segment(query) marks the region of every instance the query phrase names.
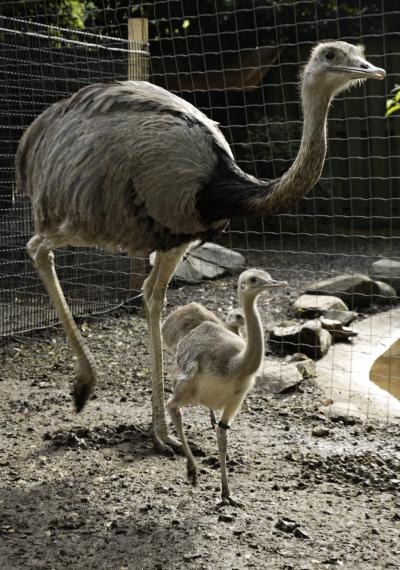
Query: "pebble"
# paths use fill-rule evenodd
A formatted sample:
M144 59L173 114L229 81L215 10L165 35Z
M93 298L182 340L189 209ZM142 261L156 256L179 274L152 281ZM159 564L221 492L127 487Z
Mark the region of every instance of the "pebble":
M321 426L317 426L319 427L315 427L312 431L312 435L316 437L325 437L329 436L331 432L330 431L328 428Z
M311 538L309 534L304 530L298 527L294 529L294 535L298 538L309 540Z
M275 526L279 530L281 530L285 532L293 532L299 525L294 520L287 518L279 518Z
M183 556L183 559L186 561L188 561L196 559L201 558L202 555L199 553L194 553L190 554L187 554Z
M223 513L221 513L218 518L218 521L221 522L233 522L235 518L234 516L229 514Z

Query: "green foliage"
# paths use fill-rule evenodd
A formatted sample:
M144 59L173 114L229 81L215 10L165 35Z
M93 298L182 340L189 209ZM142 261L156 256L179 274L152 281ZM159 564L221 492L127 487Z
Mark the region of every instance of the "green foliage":
M88 18L91 12L97 10L96 4L100 4L94 0L46 0L35 2L31 2L24 0L20 0L13 3L8 3L4 6L0 6L0 15L9 17L13 17L30 20L40 23L44 23L50 26L57 26L80 30L84 29Z
M394 95L386 101L386 110L385 117L389 117L391 115L400 111L400 85L396 84L395 87L391 91Z
M85 2L81 2L80 0L64 0L59 3L58 11L58 15L61 21L68 21L68 27L75 29L83 29L85 26Z

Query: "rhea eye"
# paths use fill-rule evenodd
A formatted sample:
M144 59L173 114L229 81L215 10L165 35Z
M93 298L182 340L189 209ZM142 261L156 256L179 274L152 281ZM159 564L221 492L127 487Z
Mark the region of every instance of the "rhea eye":
M328 50L330 51L326 51L324 55L326 60L333 60L335 56L335 52Z
M250 277L249 281L251 282L249 283L255 284L257 282L257 278L255 277Z

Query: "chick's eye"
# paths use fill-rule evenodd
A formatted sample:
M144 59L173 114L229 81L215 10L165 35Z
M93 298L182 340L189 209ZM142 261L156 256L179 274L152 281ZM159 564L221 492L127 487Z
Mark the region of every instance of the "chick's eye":
M326 51L324 55L326 60L330 60L334 59L335 55L336 54L332 51Z

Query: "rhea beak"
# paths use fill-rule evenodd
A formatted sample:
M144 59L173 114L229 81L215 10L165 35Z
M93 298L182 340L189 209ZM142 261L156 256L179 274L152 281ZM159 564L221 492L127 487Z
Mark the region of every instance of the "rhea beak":
M366 79L370 78L375 79L382 80L386 77L386 73L384 69L376 67L371 64L366 60L362 59L358 59L353 65L338 66L333 68L334 70L351 74L352 78L357 79Z
M272 280L265 281L264 288L274 288L285 287L289 284L285 281L279 281L271 279Z

